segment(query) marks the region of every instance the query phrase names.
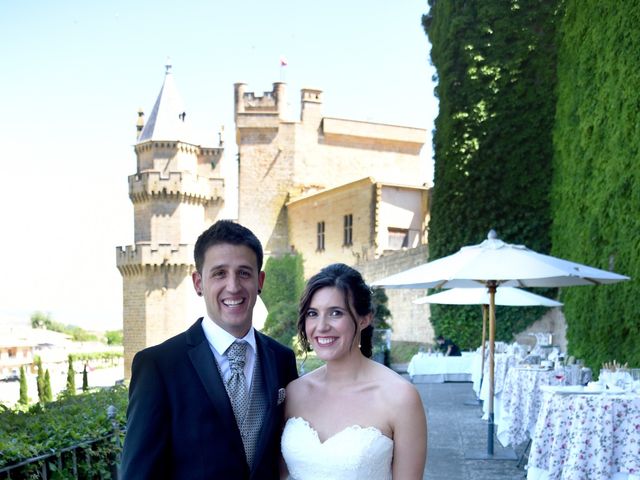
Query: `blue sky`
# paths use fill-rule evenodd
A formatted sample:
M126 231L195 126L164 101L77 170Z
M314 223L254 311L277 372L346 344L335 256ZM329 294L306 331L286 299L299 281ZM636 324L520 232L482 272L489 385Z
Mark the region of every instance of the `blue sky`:
M128 197L127 176L135 172L135 127L138 107L149 114L164 79L164 66L169 56L175 80L194 125L206 145L215 145L220 124L225 126L228 159L234 158L233 83L246 82L250 92L270 91L274 82L285 80L292 109L298 109L300 87L314 87L324 90L323 114L329 116L421 127L431 130L438 109L433 90L428 41L419 21L428 8L426 0L276 1L150 1L0 0L0 144L2 148L2 233L0 239L3 273L0 277L0 322L27 320L35 309L50 313L55 321L97 328L121 328L122 318L122 281L115 265L115 247L133 243L133 210ZM423 155L430 162L431 138L427 137ZM282 70L278 61L283 55L289 64Z

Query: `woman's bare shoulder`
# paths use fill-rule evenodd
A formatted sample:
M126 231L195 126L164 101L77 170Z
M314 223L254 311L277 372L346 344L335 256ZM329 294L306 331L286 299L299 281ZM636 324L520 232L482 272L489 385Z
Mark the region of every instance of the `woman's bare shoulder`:
M415 387L410 381L394 371L380 364L376 364L375 369L375 373L382 387L381 392L387 402L391 405L401 406L407 404L415 404L417 398L419 400L419 395Z
M301 416L305 405L308 405L310 401L314 398L314 392L316 392L318 387L318 382L319 372L315 370L304 375L289 383L286 388L285 414L287 417L296 416Z
M287 395L292 395L307 394L311 390L317 387L318 383L318 378L320 375L320 369L317 369L302 376L294 380L288 384L286 388L287 392Z

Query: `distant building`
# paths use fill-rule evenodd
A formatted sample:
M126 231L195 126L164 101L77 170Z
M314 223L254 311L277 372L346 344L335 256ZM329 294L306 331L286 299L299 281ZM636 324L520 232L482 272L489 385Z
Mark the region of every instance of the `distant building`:
M44 365L48 366L67 361L67 353L72 343L69 335L42 329L35 329L28 327L3 327L0 331L0 379L15 375L23 366L27 372L34 369L33 363L36 356L40 356Z
M288 120L285 110L286 84L274 83L272 91L259 96L246 91L246 85L238 82L235 86L235 114L239 180L238 221L253 230L264 245L266 256L296 251L302 254L307 277L326 264L341 261L352 265L375 259L390 250L399 251L425 245L428 219L428 168L420 153L426 139L425 129L322 117L322 90L304 88L301 93L301 117L299 121ZM226 161L223 142L214 147L203 147L193 142L189 127L189 112L182 104L168 65L164 83L152 112L145 124L141 113L138 128L136 173L129 177L129 195L134 207L134 245L116 248L117 265L123 277L123 319L126 378L134 354L144 347L155 344L184 329L195 320L194 296L190 277L193 270L193 244L201 231L222 216L225 180L220 165Z

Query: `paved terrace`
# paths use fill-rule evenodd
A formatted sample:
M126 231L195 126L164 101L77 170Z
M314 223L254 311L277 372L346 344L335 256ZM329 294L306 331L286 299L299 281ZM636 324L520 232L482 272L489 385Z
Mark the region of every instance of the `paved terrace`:
M487 422L481 419L482 411L480 405L465 405L465 402L473 401L475 397L471 383L458 383L452 382L436 384L415 384L422 399L428 421L428 443L427 464L423 480L510 480L526 478L526 470L518 467L518 460L475 460L465 459L465 453L474 452L487 453ZM498 455L506 451L494 436L494 453ZM518 457L524 451L526 444L516 447L515 452Z

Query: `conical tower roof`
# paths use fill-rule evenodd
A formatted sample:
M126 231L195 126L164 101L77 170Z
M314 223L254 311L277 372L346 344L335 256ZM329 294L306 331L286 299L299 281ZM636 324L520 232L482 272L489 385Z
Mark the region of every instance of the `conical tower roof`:
M171 71L172 65L167 63L164 82L151 113L138 139L138 144L149 140L158 141L180 141L188 143L193 143L194 139L190 126L188 115L181 97L175 85L174 79Z

